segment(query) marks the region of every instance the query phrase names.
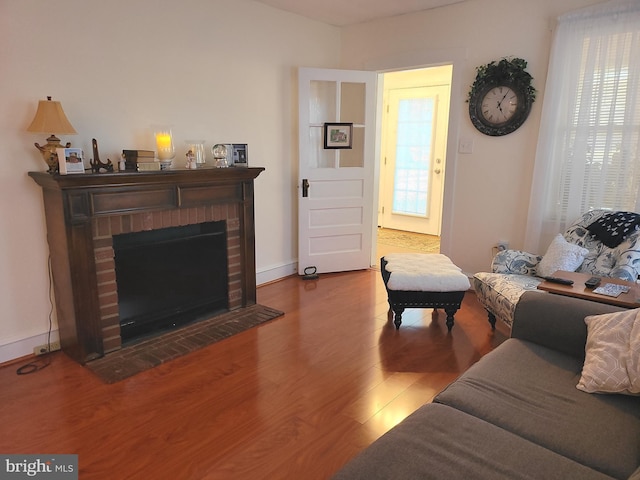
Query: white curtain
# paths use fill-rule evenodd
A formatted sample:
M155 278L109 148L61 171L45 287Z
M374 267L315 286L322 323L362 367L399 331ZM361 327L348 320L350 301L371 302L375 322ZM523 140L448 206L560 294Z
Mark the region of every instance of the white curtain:
M544 98L525 239L525 250L536 253L544 253L554 235L563 231L584 212L597 208L640 212L640 0L615 0L565 14L559 18L553 41Z

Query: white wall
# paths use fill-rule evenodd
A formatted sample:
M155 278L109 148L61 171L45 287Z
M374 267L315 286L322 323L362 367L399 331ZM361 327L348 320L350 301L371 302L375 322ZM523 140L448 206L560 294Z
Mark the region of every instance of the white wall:
M44 143L47 136L26 133L39 101L48 95L61 102L78 135L61 137L91 157L91 138L98 139L101 160L117 160L122 149L154 149L150 126L159 123L172 123L177 147L176 163L183 164L185 139L206 139L208 147L219 142L248 143L250 165L267 167L256 181L256 251L259 282L293 273L296 256L296 153L297 137L296 66L337 67L340 38L338 29L247 0L112 0L101 2L78 0L0 0L0 142L4 152L0 170L0 362L30 353L35 345L45 343L49 312L46 233L40 188L28 177L26 172L47 170L33 142Z
M458 155L453 147L448 167L454 167L445 196L453 205L443 230L453 259L469 273L488 268L492 246L499 238L518 248L522 243L553 21L558 14L598 2L593 0L471 0L448 7L340 29L282 12L248 0L152 0L89 2L82 0L0 0L0 140L4 153L0 168L0 362L32 352L32 347L45 342L49 314L46 233L40 188L26 175L28 171L47 169L33 143L44 143L46 136L25 133L39 101L49 95L60 101L79 135L62 138L90 154L92 137L98 140L102 159L117 159L123 148L153 149L150 124L173 123L177 146L189 138L205 138L208 146L220 142L249 143L249 164L267 168L256 181L257 270L260 282L291 273L297 254L296 235L297 119L295 66L398 69L455 60L452 106L453 146L459 138L474 140L474 154ZM466 97L476 66L507 56L525 57L539 94L528 121L517 132L498 139L478 134L468 119ZM185 152L178 150L178 163Z
M507 240L512 248L522 248L536 145L553 28L558 14L600 2L592 0L468 0L462 3L414 14L348 27L343 30L342 63L343 68L394 70L441 62L454 61L454 76L450 130L451 144L448 154L445 200L448 196L450 208L443 219L443 248L465 272L472 273L489 268L493 246L499 240ZM538 95L529 118L519 130L504 137L488 137L477 131L470 122L466 100L478 66L510 56L523 58L528 61L528 70L533 76ZM473 154L457 154L457 139L473 140Z

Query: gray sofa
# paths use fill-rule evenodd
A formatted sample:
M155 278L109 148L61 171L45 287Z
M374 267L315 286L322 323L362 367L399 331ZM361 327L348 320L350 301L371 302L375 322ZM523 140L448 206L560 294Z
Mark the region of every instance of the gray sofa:
M534 291L522 295L515 312L511 338L485 356L439 394L432 403L424 405L345 465L335 476L334 480L371 479L625 479L640 480L640 397L620 394L586 393L577 389L584 361L587 330L584 320L585 316L622 311L617 307L556 295L537 295Z

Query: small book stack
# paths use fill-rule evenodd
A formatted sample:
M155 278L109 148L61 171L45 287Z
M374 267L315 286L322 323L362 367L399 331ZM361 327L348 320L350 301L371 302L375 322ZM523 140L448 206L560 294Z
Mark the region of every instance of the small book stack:
M155 152L147 150L123 150L123 156L125 159L125 169L129 171L149 171L160 170L160 163L155 158Z
M59 169L59 173L63 175L78 173L85 173L83 149L79 148L56 148L56 152L58 157Z

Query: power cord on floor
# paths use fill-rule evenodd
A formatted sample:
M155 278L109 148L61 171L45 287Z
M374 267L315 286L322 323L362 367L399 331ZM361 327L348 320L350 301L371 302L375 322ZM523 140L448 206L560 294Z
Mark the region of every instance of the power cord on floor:
M32 361L19 367L16 371L17 375L24 375L33 373L41 370L47 367L51 364L51 357L50 359L51 349L52 317L54 305L53 298L53 285L52 274L51 257L49 254L48 261L49 287L49 295L50 309L48 317L49 325L47 336L47 353L44 354L37 357Z

